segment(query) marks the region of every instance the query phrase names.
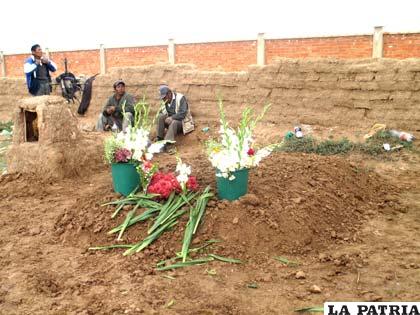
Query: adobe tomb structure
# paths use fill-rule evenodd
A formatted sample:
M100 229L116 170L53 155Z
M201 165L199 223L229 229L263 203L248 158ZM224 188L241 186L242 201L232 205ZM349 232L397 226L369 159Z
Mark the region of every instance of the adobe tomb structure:
M69 104L61 97L53 96L23 98L14 109L14 129L13 142L7 155L8 172L30 174L40 178L48 179L53 178L58 179L67 178L88 173L101 165L102 157L102 143L99 139L82 133L78 128L78 121Z

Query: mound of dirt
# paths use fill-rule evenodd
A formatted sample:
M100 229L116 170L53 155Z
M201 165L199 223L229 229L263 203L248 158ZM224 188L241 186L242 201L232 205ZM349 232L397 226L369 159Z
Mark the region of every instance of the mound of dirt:
M272 154L258 169L250 171L249 194L234 202L211 200L208 206L205 221L198 232L193 244L198 244L209 239L218 239L223 241L211 250L218 254L252 261L257 255L302 254L313 252L318 253L334 242L359 242L358 230L366 218L386 206L386 202L393 199L388 197L397 191L376 174L358 168L341 157L328 157L300 154ZM116 219L111 219L114 208L110 206L101 208L100 204L117 198L106 182L94 189L94 194L87 194L76 199L76 205L67 208L55 223L55 233L57 240L71 245L84 247L117 244L116 235L107 235L107 231L121 223L132 206L126 206ZM141 260L143 265L153 266L153 262L163 259L173 257L175 252L180 250L185 225L188 219L185 215L172 231L164 233L157 241L142 252L126 259L127 267L139 268L129 262ZM214 171L203 156L199 155L185 161L192 165L200 182L204 185L215 185ZM129 228L125 234L123 243L131 244L142 240L147 234L148 221ZM98 255L111 254L101 251ZM169 162L165 167L173 167Z

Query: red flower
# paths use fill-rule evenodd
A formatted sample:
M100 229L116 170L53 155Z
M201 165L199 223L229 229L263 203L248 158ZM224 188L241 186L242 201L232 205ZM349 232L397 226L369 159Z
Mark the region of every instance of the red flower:
M196 177L192 176L191 175L188 179L187 183L186 184L186 188L191 191L197 191L199 187Z
M150 184L148 188L148 192L154 194L159 194L161 199L167 199L173 191L177 193L181 192L181 187L174 174L175 173L167 173L167 174L160 172L156 172L152 177Z
M247 153L249 156L253 156L255 154L255 150L251 148L250 147L248 151L247 152Z

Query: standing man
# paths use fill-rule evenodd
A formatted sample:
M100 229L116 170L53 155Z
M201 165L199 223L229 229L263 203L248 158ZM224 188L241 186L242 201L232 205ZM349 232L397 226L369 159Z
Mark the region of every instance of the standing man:
M190 110L185 96L180 93L175 93L166 85L161 85L159 88L159 93L165 107L159 115L157 129L157 140L166 140L175 141L175 136L182 133L185 135L194 130L194 124ZM166 145L166 151L171 153L175 150L167 145ZM167 128L167 131L165 135L165 128Z
M112 130L114 131L121 130L125 131L128 126L133 124L135 112L134 111L135 100L134 100L133 96L125 92L125 85L124 81L120 79L116 81L113 85L114 91L114 95L110 96L107 101L104 107L103 111L100 115L96 127L97 131L108 131Z
M54 73L57 69L56 64L45 56L44 57L40 45L36 44L31 47L32 56L27 59L24 65L24 71L26 76L26 80L29 93L35 96L45 95L49 95L51 91L51 85L50 87L51 80L50 71Z

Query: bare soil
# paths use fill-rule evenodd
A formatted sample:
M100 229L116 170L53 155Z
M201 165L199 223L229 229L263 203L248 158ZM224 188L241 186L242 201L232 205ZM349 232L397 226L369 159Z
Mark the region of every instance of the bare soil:
M401 153L392 160L375 160L356 155L325 157L313 155L275 153L250 173L249 194L235 202L211 200L204 221L194 242L195 247L209 239L218 239L222 241L208 248L209 252L243 260L244 264L229 264L218 261L168 272L156 272L154 264L163 259L172 257L180 248L186 218L172 231L166 233L144 252L127 257L122 257L122 250L102 251L88 251L89 246L116 244L115 237L105 233L122 222L128 209L124 209L117 218L111 219L113 207L100 207L104 202L118 198L114 192L108 167L89 176L40 183L37 178L11 173L0 178L1 197L0 202L0 314L293 314L296 308L319 305L328 300L413 301L420 299L420 250L419 232L420 214L419 155L411 153ZM209 185L215 188L214 172L198 143L203 138L199 130L180 143L180 156L191 165L202 186ZM146 235L147 222L129 229L122 243L134 243ZM175 157L164 154L158 157L160 167L170 169L176 164ZM287 266L276 260L277 255L298 262L298 266ZM310 292L313 285L320 287L320 293Z

